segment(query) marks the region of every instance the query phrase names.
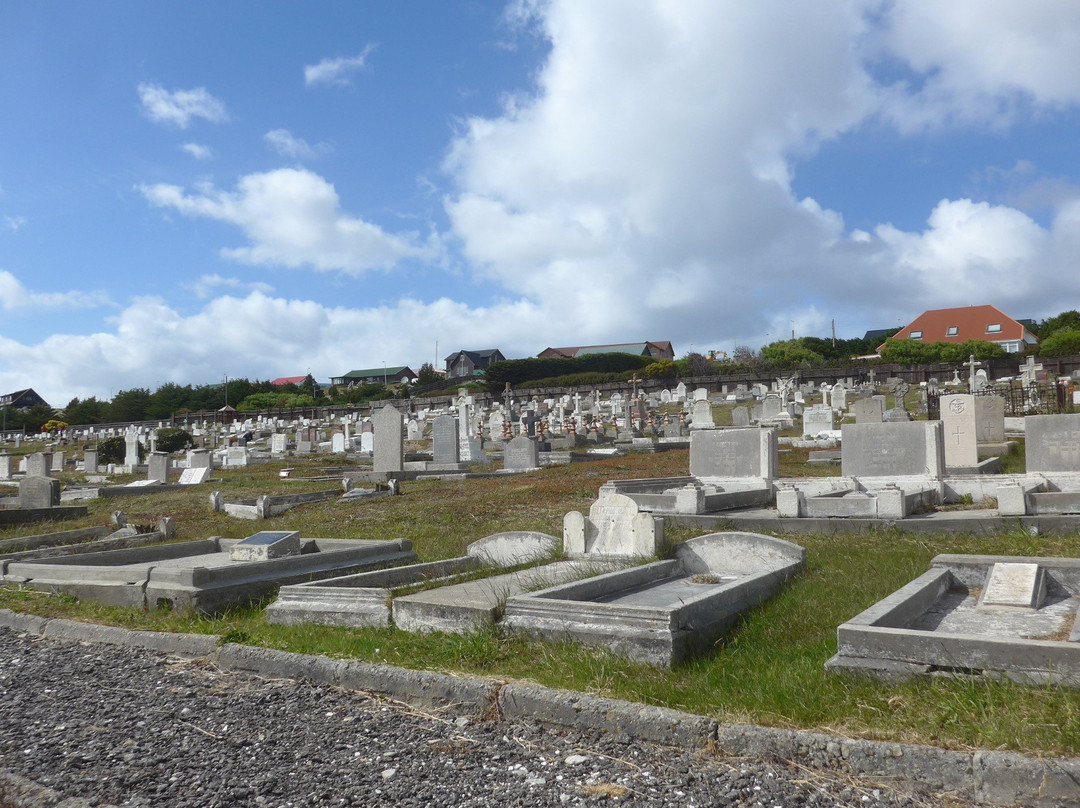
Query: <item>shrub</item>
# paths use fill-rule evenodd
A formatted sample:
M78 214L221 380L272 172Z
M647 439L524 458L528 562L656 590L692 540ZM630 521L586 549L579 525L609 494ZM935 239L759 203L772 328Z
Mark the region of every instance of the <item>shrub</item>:
M678 367L674 361L669 359L663 359L648 365L644 369L644 374L647 378L654 379L659 379L674 378L678 373Z
M1070 356L1080 354L1080 329L1074 328L1065 328L1057 331L1042 341L1037 354L1049 357Z
M98 460L99 464L107 464L111 463L118 464L123 463L126 455L126 444L124 436L114 436L103 439L98 442ZM140 457L142 453L142 449L140 445Z
M179 451L194 445L193 437L186 431L177 427L166 427L158 430L157 434L156 445L158 451L167 452L174 452Z

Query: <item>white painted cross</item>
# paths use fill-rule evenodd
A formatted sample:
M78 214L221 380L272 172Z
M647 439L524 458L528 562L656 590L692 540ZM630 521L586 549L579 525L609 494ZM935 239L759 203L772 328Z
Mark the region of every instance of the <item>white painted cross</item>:
M973 354L969 355L969 360L967 364L969 372L969 393L974 393L976 388L975 381L975 376L976 368L980 367L983 363L976 360Z

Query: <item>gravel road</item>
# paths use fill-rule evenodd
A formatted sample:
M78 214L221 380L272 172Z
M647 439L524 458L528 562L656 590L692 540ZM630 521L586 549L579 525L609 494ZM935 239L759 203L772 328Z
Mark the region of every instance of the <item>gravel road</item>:
M325 686L224 673L205 660L184 660L133 648L35 638L0 627L0 772L24 777L67 798L85 798L91 805L158 806L519 806L632 805L639 806L912 806L929 804L905 794L836 776L642 743L624 744L602 737L529 724L427 714L399 704Z

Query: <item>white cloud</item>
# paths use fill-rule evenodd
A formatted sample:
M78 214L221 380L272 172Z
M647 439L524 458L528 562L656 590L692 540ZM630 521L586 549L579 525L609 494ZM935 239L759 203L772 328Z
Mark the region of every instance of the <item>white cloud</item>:
M350 57L327 58L314 65L308 65L304 67L305 84L309 86L322 84L337 85L348 85L350 81L349 74L361 69L365 66L367 58L375 48L375 44L368 44L359 55Z
M214 123L224 122L228 117L224 103L214 97L204 88L200 87L187 90L169 91L159 85L142 83L137 88L146 115L154 122L174 125L186 130L193 118L201 118Z
M250 243L246 246L222 250L224 257L250 264L310 268L356 275L372 269L389 269L407 259L436 260L439 255L439 244L422 242L416 233L391 234L376 225L344 213L334 186L318 175L302 169L278 169L241 178L236 191L231 193L204 186L191 195L178 186L162 184L139 187L151 205L174 210L188 216L209 218L233 224L240 228Z
M295 136L287 130L278 128L265 134L264 139L269 147L281 156L294 159L311 159L327 152L329 148L324 144L320 144L314 148L303 139Z
M5 229L15 232L25 226L28 222L27 218L22 216L11 216L5 215L3 218L3 225Z
M0 270L0 309L7 311L19 309L56 309L91 308L110 304L108 296L102 292L86 292L74 291L58 293L46 293L29 291L16 276L5 270Z
M211 148L204 145L193 143L186 143L181 146L181 149L195 159L200 161L209 159L213 156L213 152Z
M203 274L192 284L186 285L201 299L207 299L219 289L230 289L240 291L255 291L266 294L273 293L273 286L263 282L246 282L236 278L226 278L216 274Z

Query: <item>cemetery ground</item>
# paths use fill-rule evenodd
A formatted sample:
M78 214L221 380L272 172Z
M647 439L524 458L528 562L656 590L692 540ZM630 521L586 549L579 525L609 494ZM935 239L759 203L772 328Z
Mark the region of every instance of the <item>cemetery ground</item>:
M992 535L912 534L884 527L857 533L805 534L789 537L808 549L806 570L724 636L709 653L668 670L632 663L599 649L567 643L544 643L490 629L463 635L413 634L398 630L270 625L265 618L265 602L212 617L106 607L11 586L0 588L0 608L134 628L222 635L225 641L428 670L518 680L684 710L727 722L822 730L847 736L929 744L956 749L983 748L1080 756L1080 690L1054 686L1038 687L957 677L893 684L826 673L823 663L836 652L836 627L926 571L932 558L941 552L1076 557L1080 544L1078 536L1032 535L1017 526ZM537 530L561 537L563 515L570 510L586 511L607 479L685 475L687 450L637 454L551 468L532 473L463 480L419 480L402 483L403 495L349 503L326 501L309 504L257 525L211 511L208 492L219 489L226 499L320 490L340 485L340 474L321 471L338 459L298 459L234 469L215 469L216 483L116 500L90 500L88 517L58 524L55 530L105 524L111 511L120 506L134 524L152 524L165 515L177 521L179 541L218 536L240 539L260 529L299 530L304 537L411 540L421 562L461 555L470 542L504 530ZM808 465L806 449L781 454L781 475L839 474L839 468ZM723 527L705 530L668 525L667 540L673 544ZM0 530L0 540L46 532L52 528L38 524ZM59 476L68 484L82 477L67 471ZM291 481L278 477L284 466L293 468Z

